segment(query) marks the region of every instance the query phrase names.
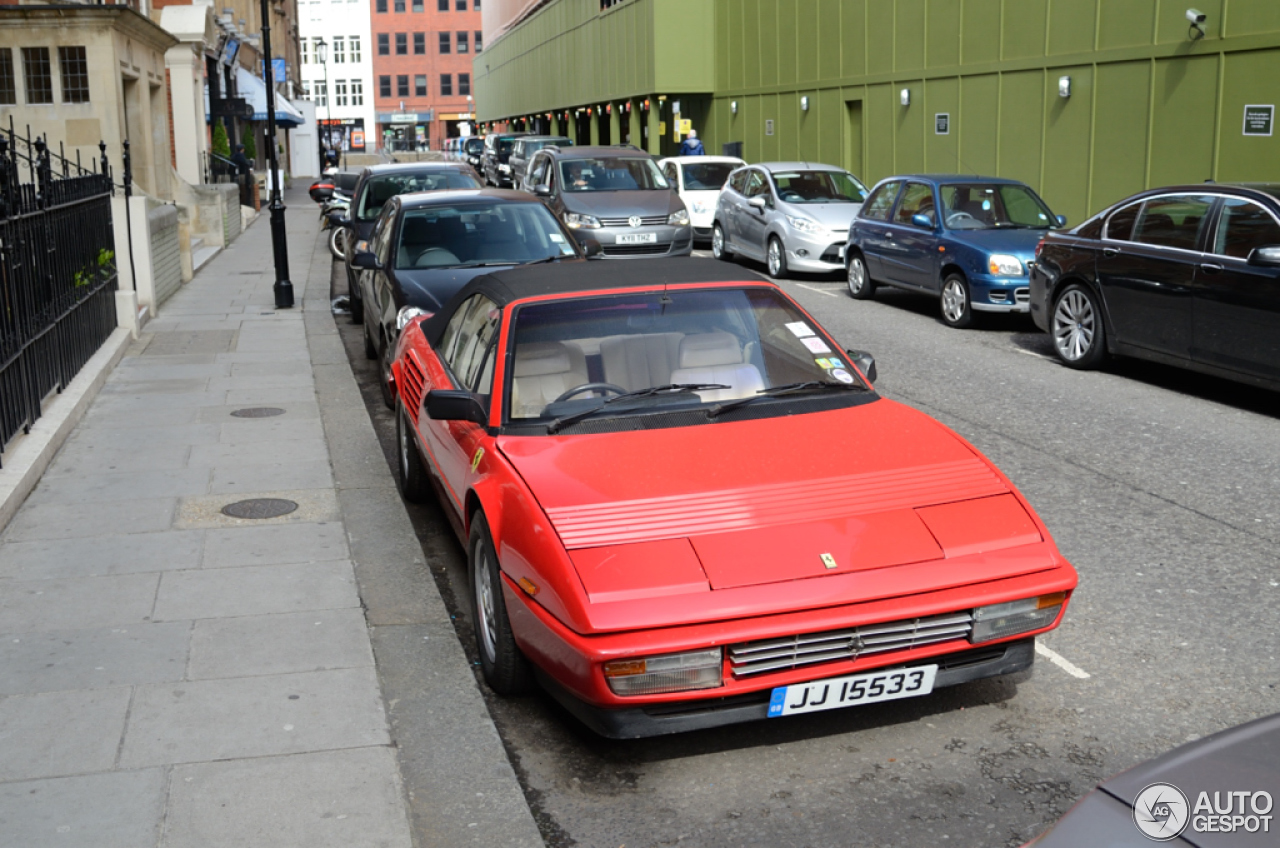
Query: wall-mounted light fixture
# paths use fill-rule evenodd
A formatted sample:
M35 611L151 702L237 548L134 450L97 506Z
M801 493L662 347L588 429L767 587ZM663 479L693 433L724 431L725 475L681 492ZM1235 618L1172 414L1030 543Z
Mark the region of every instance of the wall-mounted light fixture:
M808 96L801 96L800 104L802 111L809 111L809 100Z
M909 88L905 88L900 91L900 104L905 107L910 105L910 97L911 93Z
M735 115L738 113L738 101L732 100L730 105L731 113Z
M1058 80L1058 93L1061 98L1069 98L1071 95L1071 91L1072 81L1070 75L1063 75Z

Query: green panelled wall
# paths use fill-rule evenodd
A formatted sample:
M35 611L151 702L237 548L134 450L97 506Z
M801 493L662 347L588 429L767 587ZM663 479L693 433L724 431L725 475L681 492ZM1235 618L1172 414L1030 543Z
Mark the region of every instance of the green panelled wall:
M662 94L680 96L711 153L729 141L742 141L748 161L801 158L844 165L869 183L895 173L919 171L983 173L1022 179L1040 191L1055 210L1075 221L1134 191L1153 185L1206 180L1280 180L1280 129L1271 137L1242 136L1245 104L1280 104L1280 0L1194 0L1207 17L1205 38L1191 39L1184 14L1191 0L628 0L602 12L598 0L555 0L474 58L478 113L485 121ZM935 134L934 115L950 114L950 134ZM1060 76L1071 76L1071 97L1057 95ZM903 88L911 90L908 107L898 102Z

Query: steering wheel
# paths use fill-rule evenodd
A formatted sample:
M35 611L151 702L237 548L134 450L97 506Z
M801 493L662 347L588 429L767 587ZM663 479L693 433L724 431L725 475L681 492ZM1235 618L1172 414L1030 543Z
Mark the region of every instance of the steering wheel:
M614 384L605 382L589 382L567 390L556 398L552 403L558 403L569 399L575 396L589 391L608 392L618 395L626 394L627 390Z
M949 227L966 220L976 221L976 218L971 214L962 210L957 210L947 216L947 223Z

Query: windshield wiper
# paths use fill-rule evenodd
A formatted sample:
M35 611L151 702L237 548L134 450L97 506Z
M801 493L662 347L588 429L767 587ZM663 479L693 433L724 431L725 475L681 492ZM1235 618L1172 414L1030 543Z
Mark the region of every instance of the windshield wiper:
M810 390L824 390L865 391L864 386L826 380L813 380L782 385L763 390L752 396L719 404L711 408L708 412L708 418L714 418L724 413L763 398L769 398L778 397Z
M611 397L603 401L601 405L576 413L555 419L547 425L547 433L554 434L562 429L605 409L608 405L625 400L642 398L665 394L676 394L700 391L732 388L728 385L713 383L683 383L679 384L669 384L642 389Z

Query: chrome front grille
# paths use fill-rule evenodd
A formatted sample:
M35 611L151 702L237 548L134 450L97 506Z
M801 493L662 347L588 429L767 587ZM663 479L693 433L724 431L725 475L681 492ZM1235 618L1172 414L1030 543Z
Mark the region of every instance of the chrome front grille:
M861 627L753 641L730 646L728 650L731 669L736 678L838 660L849 660L863 655L908 649L930 644L968 637L972 628L972 616L969 610L922 618L868 625Z
M622 217L608 218L602 217L600 220L602 226L607 228L630 227L629 217ZM646 226L665 225L669 217L664 215L641 217L641 225Z

